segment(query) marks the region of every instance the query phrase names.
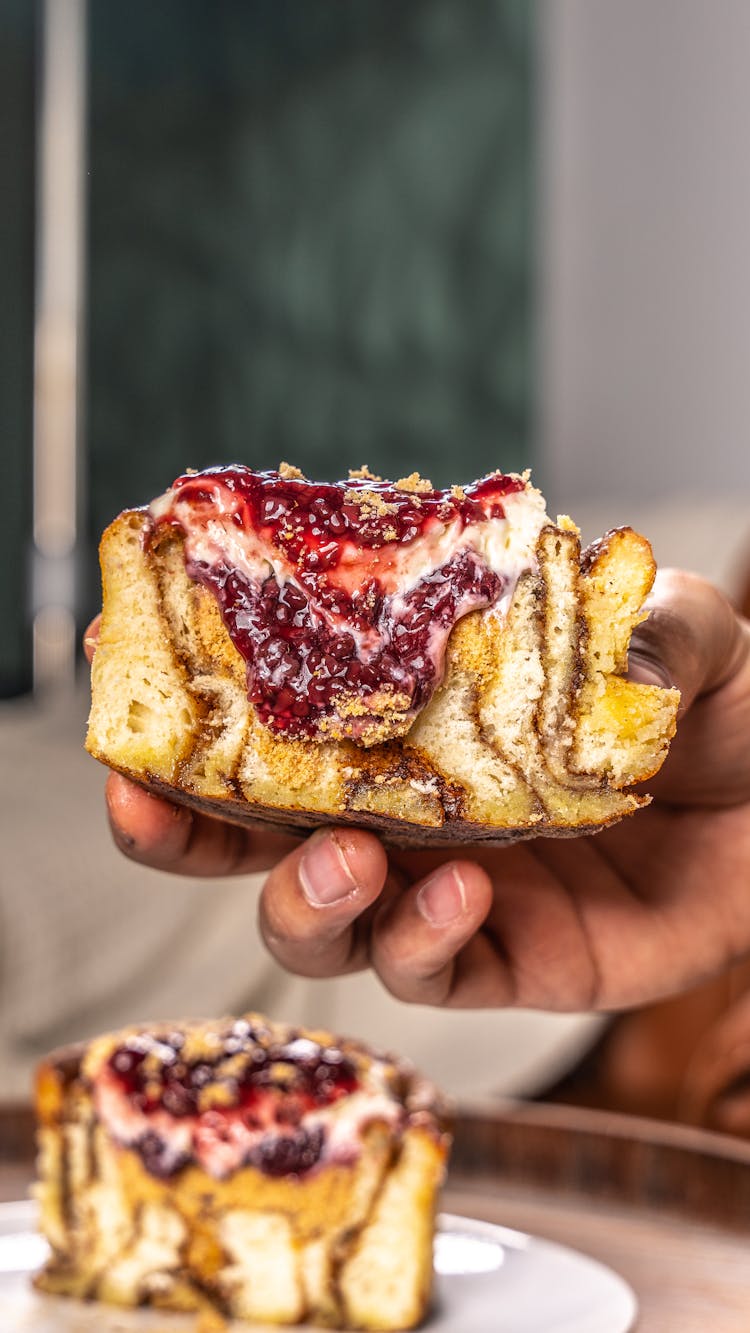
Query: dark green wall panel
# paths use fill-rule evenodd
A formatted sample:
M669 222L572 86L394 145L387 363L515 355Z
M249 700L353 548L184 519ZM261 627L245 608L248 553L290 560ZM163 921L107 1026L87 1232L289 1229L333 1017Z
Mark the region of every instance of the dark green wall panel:
M529 461L531 377L531 110L533 73L532 6L520 0L412 0L407 6L369 0L158 0L137 4L92 0L90 43L89 385L90 529L93 536L122 505L146 500L186 467L233 459L269 467L286 457L314 475L331 476L361 462L397 475L418 468L438 483Z
M35 8L30 0L0 0L0 494L2 501L0 539L0 697L20 693L30 688L32 663L29 582L31 527L33 328L34 185L34 68Z

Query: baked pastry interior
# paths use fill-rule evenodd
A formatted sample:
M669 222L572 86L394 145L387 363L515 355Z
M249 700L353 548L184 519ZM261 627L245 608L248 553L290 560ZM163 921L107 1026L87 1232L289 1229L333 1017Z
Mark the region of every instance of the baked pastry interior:
M338 819L378 828L396 842L498 839L596 828L637 808L642 799L629 789L659 769L675 727L678 693L626 680L627 648L656 571L648 542L629 528L618 529L582 554L578 531L568 518L552 523L528 476L493 474L470 486L439 490L415 475L390 484L361 469L342 483L312 483L284 464L278 472L257 473L239 466L186 475L146 509L123 513L102 537L103 619L93 670L93 700L87 746L98 759L156 789L230 819L267 819L300 828Z
M363 1044L322 1032L291 1029L251 1013L237 1020L131 1028L52 1055L40 1068L37 1083L41 1225L53 1255L36 1283L44 1291L132 1306L147 1304L167 1309L210 1310L243 1319L282 1323L311 1322L345 1328L394 1329L413 1327L424 1315L430 1300L435 1207L450 1141L436 1092L404 1062L372 1053Z

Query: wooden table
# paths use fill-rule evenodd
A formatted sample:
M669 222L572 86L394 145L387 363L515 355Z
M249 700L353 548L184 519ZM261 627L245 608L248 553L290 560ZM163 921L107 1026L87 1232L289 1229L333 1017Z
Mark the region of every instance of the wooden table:
M557 1105L515 1104L465 1109L457 1119L454 1155L443 1206L446 1210L496 1222L576 1247L612 1266L630 1282L641 1302L637 1333L750 1333L750 1144L696 1130ZM23 1198L33 1174L33 1133L28 1108L0 1108L0 1199Z
M529 1104L465 1112L460 1118L444 1207L565 1243L607 1263L629 1281L639 1299L638 1333L750 1333L750 1144L682 1127L564 1106Z

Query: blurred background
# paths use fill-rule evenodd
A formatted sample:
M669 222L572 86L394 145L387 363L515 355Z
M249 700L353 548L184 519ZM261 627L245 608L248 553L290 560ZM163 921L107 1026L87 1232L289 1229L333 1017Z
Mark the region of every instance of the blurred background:
M0 480L5 503L0 535L0 825L0 1092L22 1094L32 1062L53 1043L155 1013L213 1012L255 1005L397 1042L455 1092L536 1094L609 1036L599 1018L405 1012L364 977L324 985L287 979L260 951L254 925L254 886L246 882L178 883L125 862L109 843L101 794L103 774L82 752L88 691L77 645L99 599L96 548L101 530L121 508L150 500L186 468L238 460L263 468L285 459L324 479L365 462L385 475L420 470L438 485L531 465L552 511L572 512L587 538L627 521L651 537L659 561L698 569L738 596L749 546L750 284L750 163L745 144L750 108L750 10L743 0L596 0L415 0L399 7L368 0L0 0ZM627 1081L637 1108L678 1115L675 1088L663 1089L638 1044ZM729 1002L725 983L694 1001L709 1026Z

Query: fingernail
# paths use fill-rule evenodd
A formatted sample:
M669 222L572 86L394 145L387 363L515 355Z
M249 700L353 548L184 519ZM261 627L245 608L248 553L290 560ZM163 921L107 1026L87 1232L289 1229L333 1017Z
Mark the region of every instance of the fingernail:
M666 666L647 652L631 645L628 655L628 668L627 673L628 679L635 683L659 686L663 688L674 688L674 683Z
M314 835L307 845L300 861L299 878L303 893L309 904L316 907L330 905L347 897L357 886L357 881L351 870L344 849L333 832Z
M462 915L465 909L465 892L463 882L456 866L443 867L425 881L418 892L416 901L419 912L429 924L438 927L448 925Z

